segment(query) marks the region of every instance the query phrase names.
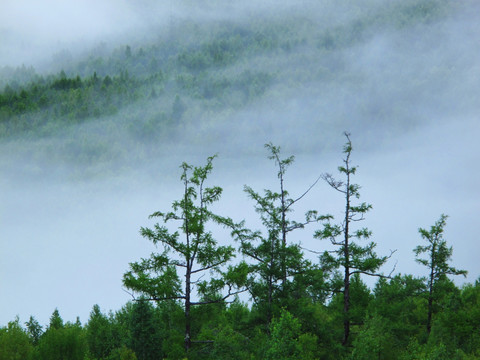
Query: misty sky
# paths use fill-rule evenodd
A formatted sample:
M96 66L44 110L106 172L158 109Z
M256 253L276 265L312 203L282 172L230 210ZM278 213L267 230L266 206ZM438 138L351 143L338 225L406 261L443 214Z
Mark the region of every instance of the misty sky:
M235 220L246 218L247 224L258 225L253 206L242 191L244 183L258 190L276 187L276 172L262 145L270 141L282 147L284 156L294 154L297 159L287 173L287 186L294 197L300 194L323 172L337 174L336 167L342 162L343 130L351 131L354 150L351 161L360 167L354 181L361 185L361 200L374 205L363 224L371 229L380 255L398 250L382 270L387 273L396 265L396 273L424 276L427 271L414 262L413 248L422 243L417 228L429 228L444 213L449 215L444 239L453 247L453 265L469 272L467 279L455 278L456 283L474 282L480 275L477 257L480 251L476 230L480 196L480 143L478 139L480 127L480 10L475 1L467 2L462 8L435 21L406 28L378 27L363 42L330 53L326 59L307 46L297 48L295 54L269 59L254 57L242 65L246 68L265 68L292 78L305 78L295 89L280 80L258 102L244 109L221 115L227 120L201 142L194 136L204 129L194 123L171 143L158 145L166 156L134 165L129 157L134 149L125 149L127 166L100 178L92 177L77 181L68 176L69 171L78 171L78 164L52 163L48 159L32 156L12 165L8 160L25 147L45 146L41 141L51 141L52 147L63 139L30 140L27 145L21 139L0 144L0 267L0 327L19 316L23 323L32 314L44 325L57 307L65 321L87 321L93 304L99 304L103 311L117 310L131 298L122 288L121 279L130 262L149 255L154 248L139 235L139 227L152 225L147 216L157 210L167 211L172 201L181 195L179 166L183 160L201 166L207 156L218 153L210 183L224 187L224 194L217 209ZM104 42L112 47L151 41L153 32L168 28L173 21L233 21L248 24L250 16L286 11L303 15L321 29L342 25L380 12L382 0L366 0L355 6L348 0L326 1L320 5L307 1L252 2L243 6L232 0L217 8L211 0L198 7L191 1L165 2L122 0L111 1L3 0L0 4L0 67L31 65L42 71L60 72L53 60L58 52L65 50L78 57ZM340 217L344 200L324 183L318 183L295 214L311 208ZM307 248L322 252L328 244L311 240L312 227L294 238ZM317 67L319 71L337 72L337 80L325 83L305 75ZM79 126L79 133L96 135L97 127ZM39 168L57 169L47 174ZM222 243L230 241L223 233Z

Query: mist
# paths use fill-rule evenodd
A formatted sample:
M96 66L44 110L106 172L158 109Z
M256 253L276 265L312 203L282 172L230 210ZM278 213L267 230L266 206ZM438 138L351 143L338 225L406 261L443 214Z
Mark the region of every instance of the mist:
M210 70L209 76L230 79L250 71L265 74L269 80L263 92L251 101L242 102L239 90L224 94L224 107L215 104L216 98L204 100L182 94L186 109L181 121L162 130L162 137L145 140L132 136L131 124L143 124L172 108L177 89L171 87L177 73L171 74L160 97L126 105L111 115L86 121L41 137L16 135L0 141L0 293L0 324L6 324L18 315L23 323L32 314L44 325L56 307L65 321L87 321L93 304L99 304L103 310L117 310L131 298L123 289L121 279L129 263L148 256L155 248L139 235L139 227L153 224L147 216L157 210L166 211L181 194L179 165L184 161L202 166L207 156L218 154L209 183L225 188L218 210L237 221L245 219L251 227L260 226L252 204L242 190L245 183L257 190L277 188L276 170L262 145L269 142L281 147L283 156L295 155L296 160L286 174L286 184L292 196L299 195L323 173L336 174L342 159L343 131L350 131L354 148L352 162L360 167L354 181L361 185L361 200L374 205L363 224L372 231L379 255L397 250L382 271L423 276L426 271L414 261L413 248L422 243L418 228L430 228L443 212L449 215L444 239L453 247L453 266L469 271L467 278L455 278L455 283L473 282L480 276L474 257L480 250L473 227L480 197L479 142L479 104L480 14L477 3L431 2L440 9L421 21L410 21L399 16L394 23L388 20L392 13L417 6L418 1L328 1L320 3L286 1L239 4L235 2L180 2L86 1L71 2L48 0L39 5L33 1L2 1L0 12L0 84L7 84L14 67L31 66L43 77L63 70L89 77L91 69L74 65L90 56L107 57L130 45L135 52L152 44L170 44L165 53L177 48L195 49L225 25L256 34L264 31L264 25L286 22L285 31L277 36L284 46L270 52L250 52L228 65ZM299 219L307 208L341 217L343 198L319 181L294 213ZM310 239L315 225L291 239L314 251L324 251L328 244ZM220 243L231 242L226 234L221 233Z

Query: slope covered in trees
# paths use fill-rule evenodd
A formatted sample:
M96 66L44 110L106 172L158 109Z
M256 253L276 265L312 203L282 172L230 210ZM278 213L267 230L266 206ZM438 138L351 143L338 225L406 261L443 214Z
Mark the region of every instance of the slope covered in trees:
M34 146L36 156L67 162L78 159L84 166L96 162L112 168L127 157L126 152L135 154L136 160L146 161L146 154L159 149L151 144L168 144L188 137L195 144L204 144L205 138L218 139L229 129L235 129L247 139L252 128L262 133L266 131L250 113L254 109L261 113L275 106L284 111L281 106L297 96L322 117L299 113L298 124L320 134L325 126L333 126L339 130L365 125L383 132L387 139L398 129L405 131L428 120L420 113L410 113L421 103L428 104L433 100L424 87L445 88L456 75L455 68L433 63L429 69L418 69L415 82L401 83L405 90L398 93L397 79L391 77L389 68L377 67L372 75L360 68L352 57L359 48L372 46L382 34L398 33L407 38L411 29L434 26L462 10L462 6L452 1L413 1L393 2L366 7L353 3L343 4L349 7L346 21L330 20L322 7L254 14L229 20L181 19L136 42L111 48L104 43L75 58L67 51L56 56L57 69L39 73L30 66L0 68L0 141L4 143L14 139L27 139L11 156L13 162L28 156ZM363 104L354 98L367 90L379 98L373 102L367 99ZM388 78L382 85L382 94L376 94L372 80L375 76ZM318 148L318 143L308 140L301 146L301 150ZM396 97L393 106L382 103L385 94ZM462 101L464 107L473 104L474 98L466 93ZM55 152L39 138L57 141ZM280 128L284 121L279 117L276 121L280 126L271 133L277 137L281 136ZM350 109L337 109L336 103L354 104ZM351 124L349 118L355 113L359 125ZM78 126L95 123L96 132L89 126ZM408 96L417 93L415 100ZM321 138L327 145L329 138Z

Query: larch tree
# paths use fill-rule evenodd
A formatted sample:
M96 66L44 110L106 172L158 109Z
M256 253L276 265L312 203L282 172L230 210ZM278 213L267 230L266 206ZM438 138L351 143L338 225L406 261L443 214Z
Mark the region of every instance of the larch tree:
M347 346L350 333L350 303L351 299L350 288L351 277L356 274L361 274L373 276L384 276L376 272L387 260L390 256L379 257L375 252L376 242L370 242L362 247L358 241L371 238L371 231L366 228L354 228L353 224L363 220L366 214L373 206L364 202L358 204L354 201L360 198L360 186L352 182L352 176L356 174L357 167L351 165L351 154L353 149L349 133L344 132L347 139L343 151L344 155L343 164L337 168L345 180L337 180L330 174L324 174L323 178L329 186L344 196L345 206L342 222L338 224L333 224L330 219L321 229L315 232L315 238L330 240L335 249L331 251L325 251L320 257L321 266L326 270L333 271L343 268L343 283L334 285L332 290L343 293L343 323L344 331L342 344Z
M417 262L425 266L429 269L429 274L427 282L428 292L427 328L427 332L430 333L431 329L434 303L436 298L436 289L438 284L448 275L467 275L467 271L457 269L448 265L448 263L451 258L453 251L452 247L447 247L447 244L443 237L444 229L446 223L447 215L442 214L437 222L428 230L419 227L419 232L422 238L426 240L428 244L424 246L417 246L414 250ZM426 253L427 258L419 258L422 253Z
M302 298L308 290L295 288L298 284L302 283L302 287L308 287L314 283L306 278L314 278L318 280L320 271L304 258L302 251L298 243L290 243L286 238L295 230L304 228L307 224L324 220L326 216L321 216L314 210L307 211L303 221L295 221L288 215L293 211L293 207L311 190L318 180L313 183L303 194L296 198L291 198L285 187L285 175L287 168L294 162L294 157L280 158L280 148L270 143L264 146L270 153L268 158L274 161L278 170L277 175L279 183L278 191L264 190L263 196L248 186L244 186L244 190L255 203L255 210L260 216L264 231L257 230L253 231L245 227L243 223L239 224L233 232L233 236L239 241L242 253L249 259L250 271L248 282L248 289L256 306L266 315L268 323L272 320L275 304L280 308L288 305L288 299L300 292Z
M229 297L242 291L240 287L246 276L246 266L243 262L235 266L227 266L234 256L235 250L230 246L219 246L217 241L207 228L208 222L223 226L233 227L232 219L212 213L209 206L218 201L222 193L222 188L215 186L206 188L205 183L212 169L213 156L208 158L206 166L194 167L185 163L181 164L182 172L181 179L184 189L182 199L173 202L171 212L155 212L149 218L161 218L164 223L175 221L180 224L177 231L171 232L165 225L155 224L154 229L141 227L141 235L156 245L163 245L163 252L152 254L149 258L130 264L130 271L124 274L123 283L129 289L142 295L144 300L157 301L180 301L184 303L185 326L185 349L187 353L193 341L191 331L191 307L225 301ZM184 277L183 288L177 269L182 270Z

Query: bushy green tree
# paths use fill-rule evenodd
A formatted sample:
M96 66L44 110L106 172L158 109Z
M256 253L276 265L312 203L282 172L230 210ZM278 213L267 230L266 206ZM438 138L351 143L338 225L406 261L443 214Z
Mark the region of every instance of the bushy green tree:
M196 167L183 163L181 167L183 171L181 177L184 187L183 197L172 204L173 211L168 213L156 212L149 217L153 218L158 217L165 222L176 221L180 222L179 231L171 233L167 227L157 223L153 229L141 228L141 234L156 245L163 245L164 249L163 253L153 253L149 259L143 259L139 262L130 264L130 271L125 273L123 281L126 287L145 296L149 300L159 301L176 300L182 301L184 305L185 325L185 348L188 353L192 342L191 307L224 301L228 297L238 292L237 287L243 283L246 275L245 266L241 264L235 270L233 267L225 268L234 256L234 248L230 246L220 246L214 236L207 228L208 223L212 222L223 226L232 227L233 223L231 219L215 214L210 210L210 206L221 198L222 189L218 186L206 187L206 180L213 167L212 162L215 157L209 157L205 166L201 167ZM184 290L176 269L182 269L185 277ZM198 293L201 299L193 302L192 294L195 289ZM211 273L210 280L201 280L202 275ZM221 293L226 287L227 293ZM183 233L183 240L179 237Z
M271 328L270 332L271 334L267 344L265 359L274 360L290 360L297 359L312 360L317 358L317 340L315 336L311 334L303 334L301 330L301 323L292 314L285 310L282 310L279 318L274 318L270 326Z
M389 331L386 320L376 314L367 317L363 326L359 334L355 338L352 344L353 348L351 359L354 360L363 360L380 359L385 360L392 359L396 359L396 354L393 349L393 337Z
M8 323L7 327L0 328L0 360L25 360L29 359L33 351L33 347L27 334L21 326L18 317L16 320Z

